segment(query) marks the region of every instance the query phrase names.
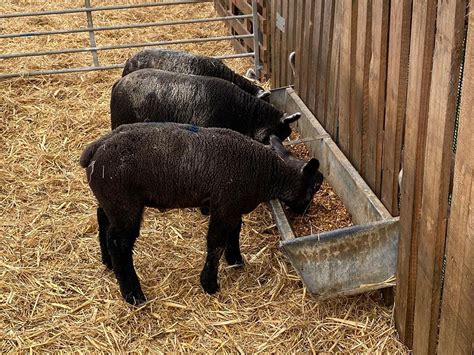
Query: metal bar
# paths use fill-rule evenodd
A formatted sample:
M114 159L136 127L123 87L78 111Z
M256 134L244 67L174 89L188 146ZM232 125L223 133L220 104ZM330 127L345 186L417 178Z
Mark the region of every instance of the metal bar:
M130 4L128 5L118 5L106 6L94 7L91 11L102 11L115 10L136 8L153 7L169 5L177 5L198 3L211 2L213 0L184 0L180 1L168 1L157 3ZM47 11L28 12L18 13L9 13L0 15L0 19L5 18L16 18L20 17L41 16L48 15L65 14L86 12L89 11L87 8L76 8L74 9L53 10Z
M95 36L93 28L93 23L92 14L91 10L86 12L87 23L87 27L89 30L89 35L90 45L92 48L97 47L95 39ZM96 67L100 66L99 65L97 51L95 50L91 52L92 54L93 62ZM89 9L91 9L91 4L90 0L85 0L85 7Z
M140 28L164 26L178 25L183 24L205 23L210 22L225 21L239 19L251 18L253 16L249 14L250 15L242 15L210 18L194 19L175 21L169 21L149 23L138 23L126 25L107 26L82 28L68 29L48 31L27 32L19 33L0 34L0 38L8 38L29 37L51 35L64 34L88 32L92 30L96 32L99 31L118 30L125 29Z
M253 32L254 54L254 61L256 78L259 79L260 77L259 73L261 68L260 69L259 47L259 43L258 30L259 22L258 15L257 0L252 0L252 17L253 25L252 23Z
M105 70L122 68L124 67L123 63L118 65L112 65L95 67L95 66L75 68L60 69L54 70L38 70L20 73L0 74L0 79L4 79L11 78L27 76L58 74L81 72L94 71Z
M41 75L46 75L61 74L81 72L119 69L124 67L124 64L116 64L112 65L108 65L93 67L95 66L86 67L72 68L49 70L38 70L26 72L4 74L0 74L0 79L4 79L20 77L25 77ZM219 59L232 59L244 57L253 57L255 53L243 53L239 54L233 54L218 56L214 56L214 58Z
M280 235L281 239L285 241L289 241L295 239L296 237L294 233L293 229L285 213L285 209L279 200L270 200L269 204L271 208L273 219L274 219Z
M160 46L174 44L202 43L207 42L231 40L236 39L251 38L253 35L236 35L234 36L226 36L203 38L189 39L169 41L164 41L127 44L121 45L114 45L89 48L80 48L49 51L34 52L12 53L0 55L0 59L30 57L49 55L63 54L87 52L93 51L132 48L155 46Z
M212 58L219 59L232 59L246 57L253 57L254 55L254 53L252 52L248 53L231 54L219 56L215 56Z

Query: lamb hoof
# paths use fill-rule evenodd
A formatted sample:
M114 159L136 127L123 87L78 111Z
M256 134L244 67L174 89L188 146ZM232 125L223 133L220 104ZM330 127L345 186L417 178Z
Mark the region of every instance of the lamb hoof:
M219 285L217 281L215 280L211 280L201 275L201 285L205 292L209 294L215 294L219 289Z
M145 302L146 302L146 298L142 292L140 292L136 294L128 294L124 296L125 301L130 304L136 306L137 306Z
M227 264L230 266L234 266L240 268L244 267L244 262L241 255L235 256L227 256L227 255L225 256Z

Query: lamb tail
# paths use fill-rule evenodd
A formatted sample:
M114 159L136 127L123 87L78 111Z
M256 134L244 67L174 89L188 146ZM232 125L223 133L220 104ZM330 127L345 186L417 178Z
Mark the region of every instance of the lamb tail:
M81 167L85 168L89 166L93 157L98 149L99 148L104 144L106 140L107 140L117 132L115 131L114 131L107 134L95 141L91 143L86 147L81 155L80 159L80 163Z
M81 167L85 168L88 167L95 153L100 145L97 141L95 141L87 146L83 152L80 158L80 163Z

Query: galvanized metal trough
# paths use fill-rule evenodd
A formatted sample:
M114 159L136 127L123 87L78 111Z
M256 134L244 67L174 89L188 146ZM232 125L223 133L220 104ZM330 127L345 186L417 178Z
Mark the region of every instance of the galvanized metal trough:
M380 201L292 88L274 89L269 100L277 107L288 112L302 112L302 118L296 123L296 128L312 155L320 161L322 173L338 195L351 215L355 226L296 238L281 203L276 200L270 202L274 219L281 236L280 246L303 281L309 291L318 298L322 299L344 295L351 295L392 286L394 286L397 260L397 247L399 235L399 218L393 218Z

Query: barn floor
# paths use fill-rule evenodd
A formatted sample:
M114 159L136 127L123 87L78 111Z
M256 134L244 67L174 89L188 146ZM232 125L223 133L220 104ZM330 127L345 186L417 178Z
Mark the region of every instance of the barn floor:
M100 263L94 200L78 162L79 155L86 144L109 130L109 98L111 85L120 76L120 71L101 72L0 81L0 147L0 209L0 352L107 351L182 351L251 353L262 352L407 352L396 336L392 320L393 309L382 306L377 293L317 302L308 294L289 263L278 249L278 236L268 208L264 205L245 217L242 233L242 250L246 263L244 270L227 268L223 261L220 273L221 291L213 297L203 293L199 285L199 274L203 264L207 218L192 210L175 210L163 213L147 209L135 254L136 268L149 302L137 309L122 301L114 276ZM96 25L200 16L215 16L211 4L194 6L195 11L182 6L161 9L106 13L97 17ZM69 16L3 21L1 31L10 32L83 26L83 16ZM85 55L81 56L63 56L47 59L41 57L0 63L0 72L51 67L88 65L91 57ZM64 35L59 42L46 37L34 40L1 41L1 46L11 52L87 45L87 33L82 36ZM183 29L177 26L175 30L153 29L99 34L101 43L155 40L182 37ZM187 30L187 37L207 36L225 32L221 24L212 24ZM99 58L106 63L120 63L134 50L102 53ZM0 7L0 12L39 10L42 5L17 6L15 1L6 1ZM200 46L206 54L232 53L232 48L227 44ZM241 73L251 65L245 60L233 60L228 63ZM48 8L60 8L64 2L51 1ZM82 6L69 1L68 7ZM101 5L107 2L94 1L94 5ZM181 48L194 50L198 47L189 46Z

